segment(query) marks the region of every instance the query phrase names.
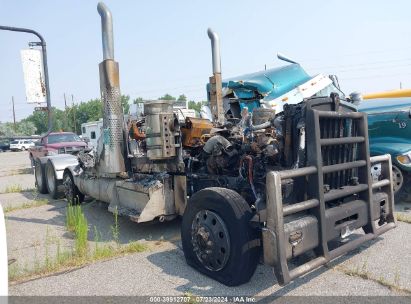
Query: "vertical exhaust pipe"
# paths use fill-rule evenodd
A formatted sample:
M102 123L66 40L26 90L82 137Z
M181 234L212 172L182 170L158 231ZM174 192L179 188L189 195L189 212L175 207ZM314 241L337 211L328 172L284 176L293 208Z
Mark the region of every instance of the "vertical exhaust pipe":
M220 46L220 40L218 34L210 28L209 27L207 32L210 39L211 40L212 58L213 74L216 73L220 73L221 75L221 65Z
M104 109L103 118L103 132L102 136L104 147L102 154L98 158L100 159L99 166L100 173L117 174L125 171L124 153L123 122L123 112L121 102L121 95L119 83L119 67L118 63L114 61L114 51L113 28L112 14L105 4L100 2L97 7L98 12L101 16L103 60L99 65L100 85L100 91Z
M209 96L211 111L213 117L213 121L218 123L219 125L223 125L225 122L225 118L223 106L222 91L221 65L220 46L220 42L218 34L209 27L207 32L210 39L211 40L212 58L213 76L209 78L210 84L210 96Z
M109 59L114 60L114 48L113 27L112 16L111 12L108 8L103 2L99 2L97 6L97 10L101 17L102 39L103 56L103 60Z

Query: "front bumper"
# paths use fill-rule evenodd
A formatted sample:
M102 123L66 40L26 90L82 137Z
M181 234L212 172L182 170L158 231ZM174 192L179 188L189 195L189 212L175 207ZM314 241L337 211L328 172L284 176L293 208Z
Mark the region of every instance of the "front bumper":
M262 232L264 260L267 264L273 266L278 282L283 285L304 274L358 247L366 241L373 239L396 226L394 215L394 203L391 156L388 154L369 158L369 151L367 118L365 114L353 111L348 104L340 104L335 95L331 103L329 98L318 98L308 101L305 119L307 128L311 128L306 137L307 167L276 172L268 172L266 179L266 221ZM289 265L289 260L306 252L315 255L309 261L298 265ZM371 177L371 166L381 163L381 175L374 181ZM289 193L296 194L290 197ZM343 237L344 242L340 242Z
M369 190L368 185L360 184L356 186L348 186L338 190L333 190L325 194L319 199L312 199L285 206L282 202L282 180L303 176L310 176L318 174L316 167L309 167L278 172L270 172L267 176L266 182L267 192L267 220L262 232L263 241L264 263L274 267L275 274L280 285L286 284L298 277L358 247L365 242L373 239L396 226L394 216L391 165L391 155L384 155L371 158L370 163L382 163L383 179L373 183ZM329 241L338 240L342 235L359 228L363 228L364 234L334 249L329 249ZM313 249L317 252L316 257L308 262L290 270L288 264L289 259ZM348 201L336 207L326 208L326 202L332 199L348 197L359 192L365 193L369 191L373 194L367 199L359 199ZM358 198L364 198L363 194Z

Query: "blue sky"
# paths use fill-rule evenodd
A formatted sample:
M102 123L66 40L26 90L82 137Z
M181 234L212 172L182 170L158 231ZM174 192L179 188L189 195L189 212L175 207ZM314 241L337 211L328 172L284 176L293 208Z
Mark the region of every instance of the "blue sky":
M185 94L192 100L205 100L205 85L211 73L210 42L206 33L207 27L211 27L220 34L223 78L262 70L266 63L268 68L285 64L274 57L278 51L298 61L312 76L318 73L337 74L343 90L347 93L354 91L369 92L399 88L401 81L403 87L411 88L411 1L325 1L283 1L265 0L247 1L237 0L179 1L122 1L106 0L106 4L112 11L114 19L115 57L120 65L121 92L132 97L157 98L166 93L174 95ZM75 102L85 101L99 96L98 63L102 60L100 18L96 10L97 1L83 0L61 1L41 0L0 0L0 24L31 28L40 32L47 41L52 104L60 108L64 107L63 93L67 95L70 102L73 94ZM17 120L24 118L32 112L33 106L25 103L23 78L19 50L27 47L27 41L34 41L34 36L0 31L0 121L12 121L11 96L15 96Z

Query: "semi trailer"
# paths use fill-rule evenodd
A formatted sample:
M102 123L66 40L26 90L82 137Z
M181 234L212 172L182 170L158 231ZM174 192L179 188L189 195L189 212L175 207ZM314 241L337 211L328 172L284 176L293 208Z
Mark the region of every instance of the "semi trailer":
M371 240L394 227L391 159L389 155L369 157L367 116L338 94L338 89L323 96L302 99L297 103L283 102L281 110L276 112L270 104L261 104L258 108L240 107L240 116L234 117L224 109L219 40L217 33L209 29L208 34L211 40L213 73L208 84L210 119L187 117L182 124L173 110L173 102L165 100L153 100L144 102L144 116L125 124L120 99L119 66L115 60L111 11L101 2L97 6L101 19L102 30L103 60L99 65L101 98L104 105L103 126L95 151L81 151L76 155L62 154L44 157L40 163L50 169L37 171L36 178L46 173L45 181L61 186L69 203L81 203L86 195L107 203L109 211L125 216L138 223L152 221L168 221L182 216L181 232L182 246L187 263L204 274L226 285L235 286L249 281L260 260L272 267L279 284L283 285ZM371 164L381 164L381 170L377 179L372 179L370 173Z

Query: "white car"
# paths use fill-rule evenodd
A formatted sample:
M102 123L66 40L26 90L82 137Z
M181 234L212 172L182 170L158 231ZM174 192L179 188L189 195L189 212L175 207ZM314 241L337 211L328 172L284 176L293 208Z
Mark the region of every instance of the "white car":
M30 140L15 140L10 143L10 150L13 151L23 151L27 150L31 147L34 147L35 144Z

